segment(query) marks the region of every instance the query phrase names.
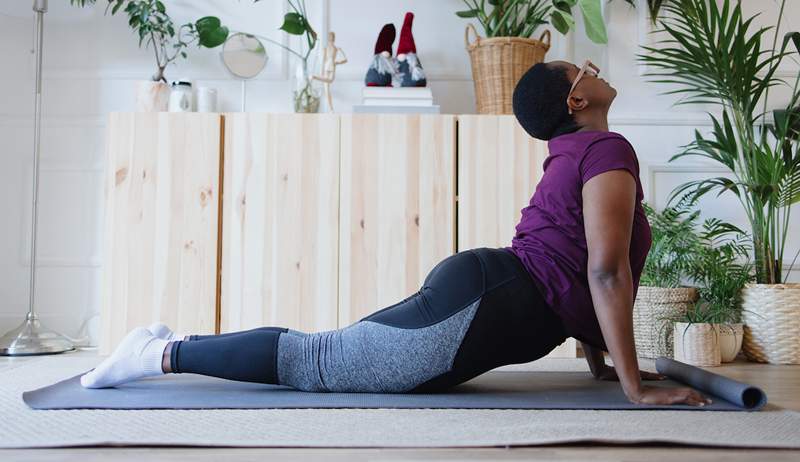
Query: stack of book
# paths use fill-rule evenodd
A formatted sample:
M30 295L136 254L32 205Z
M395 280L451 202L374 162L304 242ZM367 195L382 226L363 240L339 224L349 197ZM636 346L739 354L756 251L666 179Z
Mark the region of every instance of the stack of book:
M362 104L353 106L353 113L440 113L439 105L434 105L431 90L427 87L362 87Z

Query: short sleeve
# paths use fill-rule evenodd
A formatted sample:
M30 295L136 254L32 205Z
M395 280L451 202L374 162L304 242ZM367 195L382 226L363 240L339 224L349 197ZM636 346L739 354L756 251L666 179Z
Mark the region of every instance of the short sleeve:
M629 171L638 182L639 174L639 167L637 158L633 149L629 142L620 136L612 136L603 138L593 142L587 147L579 165L580 176L584 184L591 178L599 174L610 170L621 169Z

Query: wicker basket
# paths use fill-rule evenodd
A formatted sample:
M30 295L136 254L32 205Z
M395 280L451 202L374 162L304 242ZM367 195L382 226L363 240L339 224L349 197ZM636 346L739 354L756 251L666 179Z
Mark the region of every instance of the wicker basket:
M718 325L710 323L694 323L674 322L674 359L691 365L704 367L713 366L719 366L721 363L721 354Z
M513 114L512 97L515 86L524 73L533 65L543 61L546 53L550 47L550 30L545 30L539 40L519 37L503 37L481 38L472 24L468 24L465 33L465 43L470 56L478 114ZM469 35L470 29L476 37L471 43Z
M692 287L666 288L643 286L639 286L633 308L633 324L636 350L639 357L654 359L661 356L673 357L673 335L672 322L668 319L678 317L683 314L693 306L698 297L697 289Z
M760 284L748 283L742 290L742 320L745 324L742 350L746 357L752 361L779 364L800 364L800 309L800 283L772 284Z

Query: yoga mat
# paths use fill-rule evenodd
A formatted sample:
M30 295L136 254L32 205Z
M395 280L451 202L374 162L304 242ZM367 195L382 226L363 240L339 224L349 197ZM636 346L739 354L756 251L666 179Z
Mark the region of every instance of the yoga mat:
M660 372L680 380L644 381L649 385L661 387L703 386L714 403L702 407L685 405L642 405L629 402L618 381L597 381L587 372L555 371L492 371L440 393L413 394L405 393L325 393L305 392L286 386L233 381L194 374L171 374L141 379L111 388L88 389L81 386L79 379L85 372L50 385L22 393L23 401L32 409L253 409L276 408L367 408L564 409L627 410L651 410L655 409L733 411L756 410L766 404L766 396L759 390L763 399L752 401L750 391L756 387L741 388L740 383L676 361L662 362Z
M738 407L750 410L759 410L767 403L766 393L758 387L741 382L665 357L658 357L656 361L656 370L660 373L668 376L672 379L682 382L702 392L722 398Z

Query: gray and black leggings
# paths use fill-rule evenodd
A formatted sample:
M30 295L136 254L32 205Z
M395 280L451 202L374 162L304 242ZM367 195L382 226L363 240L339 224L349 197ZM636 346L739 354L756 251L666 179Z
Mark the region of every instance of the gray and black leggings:
M188 341L174 342L171 352L171 368L176 373L194 373L241 381L286 385L305 391L328 392L412 393L441 391L503 365L530 362L545 356L568 337L560 318L548 307L518 257L505 248L482 247L459 252L442 260L430 271L419 291L403 300L373 313L350 325L339 329L310 333L279 327L265 327L217 335L192 335Z

